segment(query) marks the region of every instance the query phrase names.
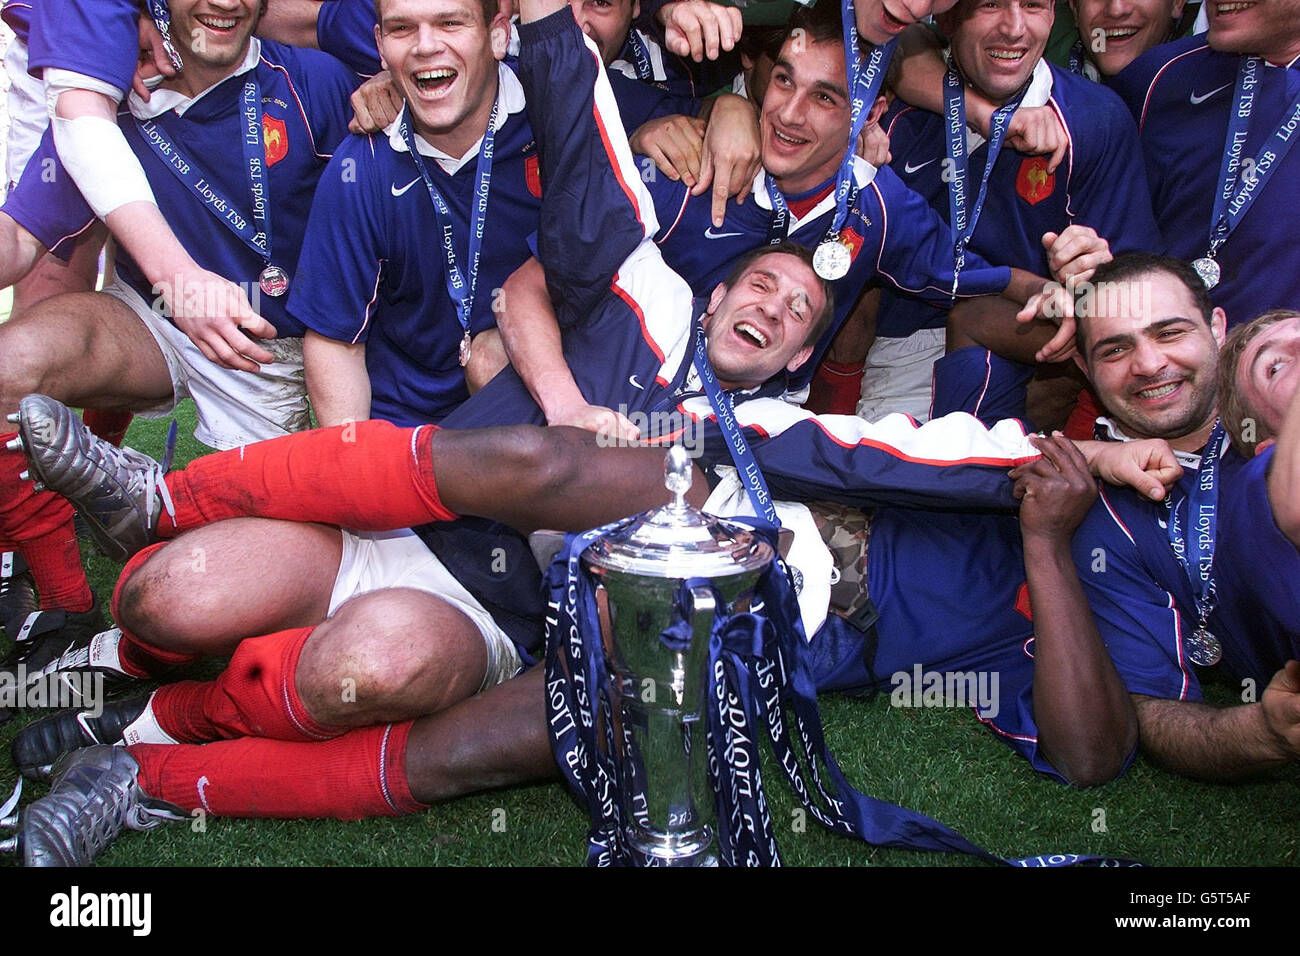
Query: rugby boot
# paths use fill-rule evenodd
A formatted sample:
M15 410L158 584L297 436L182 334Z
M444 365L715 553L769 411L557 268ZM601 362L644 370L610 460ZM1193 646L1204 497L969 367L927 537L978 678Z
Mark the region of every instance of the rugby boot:
M95 436L81 421L79 417L63 404L44 395L29 395L21 400L18 413L9 419L18 426L19 435L8 447L21 446L31 467L24 474L40 486L64 496L84 518L88 532L102 554L122 562L156 540L155 530L163 508L172 513L171 500L164 481L165 466L144 454L129 448L119 448Z
M103 703L101 707L89 710L68 708L35 721L22 729L14 739L11 751L15 767L27 778L48 780L54 763L65 754L78 749L99 744L112 745L140 742L137 734L131 731L131 726L137 722L148 708L152 695L145 694L120 700Z
M0 723L10 719L15 708L29 706L28 689L50 669L50 664L80 646L88 646L95 635L106 626L97 603L85 612L73 612L58 608L33 611L17 627L11 649L0 662ZM63 697L62 706L79 703L79 699Z
M36 594L34 579L21 554L14 552L1 552L0 557L0 626L11 641L16 639L19 630L29 615L39 609L39 601Z
M55 764L53 783L48 794L22 810L17 833L17 844L26 866L88 866L124 829L147 830L169 821L189 819L182 809L147 796L138 785L139 765L125 748L99 745L77 750L65 756Z

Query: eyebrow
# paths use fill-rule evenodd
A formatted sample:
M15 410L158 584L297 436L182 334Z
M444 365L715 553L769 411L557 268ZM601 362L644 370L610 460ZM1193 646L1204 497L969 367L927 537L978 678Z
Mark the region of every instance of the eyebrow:
M1089 355L1094 355L1100 350L1111 345L1125 345L1130 344L1136 339L1136 335L1132 333L1122 333L1102 339L1092 345L1089 350ZM1183 323L1194 323L1190 317L1176 316L1154 322L1140 330L1138 334L1149 335L1156 333L1172 325Z
M831 92L844 99L848 98L847 85L837 84L823 80L818 80L813 85L815 89ZM776 68L782 68L792 75L797 77L797 72L788 59L781 57L776 61Z

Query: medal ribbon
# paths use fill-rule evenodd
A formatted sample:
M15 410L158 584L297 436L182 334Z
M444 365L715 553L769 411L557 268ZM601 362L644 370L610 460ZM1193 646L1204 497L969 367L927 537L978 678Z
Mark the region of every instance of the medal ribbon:
M1213 576L1213 565L1217 534L1217 474L1226 439L1222 424L1217 422L1202 455L1196 481L1191 493L1176 502L1174 491L1169 494L1167 529L1172 550L1192 585L1198 616L1198 627L1204 629L1215 602L1215 584ZM1196 565L1192 566L1186 538L1189 533L1193 537ZM1183 531L1183 520L1180 510L1185 500L1187 529Z
M850 189L856 185L856 178L853 173L854 158L858 140L872 107L884 83L885 75L897 41L891 40L882 46L873 46L864 64L860 46L853 0L841 0L842 18L844 29L845 60L848 70L850 97L850 131L847 147L837 174L835 192L836 210L828 235L835 238L846 221L850 205Z
M637 78L642 81L655 82L655 76L648 49L638 29L633 28L629 30L627 43L625 48L630 50L633 64Z
M791 217L787 201L770 173L765 172L765 184L772 207L772 213L769 223L767 241L769 245L776 245L788 238L790 221ZM861 189L854 175L846 203L846 208L853 209ZM837 233L838 229L832 229L828 226L820 241L832 240Z
M158 122L159 118L136 121L145 142L164 162L169 171L201 199L203 207L270 266L272 249L271 230L271 206L262 131L262 102L260 86L254 71L250 72L241 94L241 111L245 122L241 145L252 204L252 217L245 217L198 165L185 155Z
M435 216L442 230L442 240L447 266L444 278L449 298L456 306L457 317L465 336L470 335L470 320L479 268L492 170L495 128L500 99L494 102L485 133L482 140L476 167L476 181L469 242L469 279L467 283L459 267L454 247L454 227L450 208L436 187L417 148L409 123L409 108L404 108L399 131L425 184L435 210Z
M973 207L967 212L969 166L966 145L966 109L964 99L965 85L955 66L950 64L944 80L945 118L947 125L947 145L950 228L954 251L954 280L951 295L956 298L960 274L965 264L966 249L972 238L986 199L990 177L1004 143L1011 118L1023 98L1024 90L999 107L991 117L986 162Z
M763 475L737 421L731 397L721 389L707 356L703 325L697 327L694 364L727 444L732 460L745 487L747 495L759 519L778 529L781 524Z
M714 589L715 614L710 631L707 712L709 773L717 803L718 846L722 863L741 866L780 865L781 857L762 782L759 739L765 737L789 784L810 814L827 828L873 845L967 853L992 862L1024 867L1077 865L1120 866L1128 861L1064 854L1005 859L994 856L943 824L920 813L863 794L850 786L826 745L809 664L810 654L786 566L777 556L756 582L754 607L763 611L727 615L725 599ZM644 770L635 751L625 755L614 746L613 711L619 705L600 636L595 583L581 568L580 555L598 538L626 521L567 538L565 547L545 572L548 598L546 672L547 719L553 753L572 790L586 803L592 823L588 835L588 865L620 865L649 863L629 846L623 823L645 807ZM670 649L692 640L692 590L713 587L706 579L683 580L675 599L671 623L659 637ZM753 531L776 549L776 529L756 524Z
M1264 62L1261 57L1243 56L1240 61L1219 176L1219 186L1214 199L1207 257L1214 258L1219 248L1229 237L1263 189L1265 184L1300 137L1300 93L1294 98L1278 126L1266 140L1253 161L1252 174L1241 182L1242 154L1249 136L1251 116Z

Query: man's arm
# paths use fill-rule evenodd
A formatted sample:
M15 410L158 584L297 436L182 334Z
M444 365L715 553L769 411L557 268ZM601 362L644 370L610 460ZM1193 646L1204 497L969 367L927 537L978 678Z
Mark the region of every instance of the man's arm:
M303 339L303 357L307 390L319 426L326 427L370 418L371 388L365 360L365 342L350 343L335 340L308 329Z
M1138 720L1142 748L1153 761L1178 774L1207 781L1229 781L1251 776L1294 760L1300 753L1300 663L1291 661L1275 675L1258 703L1219 708L1207 704L1133 695Z
M614 434L626 440L635 440L640 432L623 415L605 407L590 405L582 394L564 357L560 330L546 288L545 274L540 263L533 257L512 274L503 287L502 308L497 314L498 327L510 362L545 415L549 425L569 425L604 434Z
M1056 438L1035 441L1043 457L1009 472L1021 503L1020 520L1027 583L1034 614L1034 667L1033 706L1042 754L1072 785L1095 786L1109 781L1123 771L1137 744L1138 725L1133 703L1103 643L1082 590L1071 552L1072 535L1096 498L1096 486L1083 457L1068 439Z
M302 48L318 49L317 20L322 4L319 0L269 0L257 26L257 35L277 42Z

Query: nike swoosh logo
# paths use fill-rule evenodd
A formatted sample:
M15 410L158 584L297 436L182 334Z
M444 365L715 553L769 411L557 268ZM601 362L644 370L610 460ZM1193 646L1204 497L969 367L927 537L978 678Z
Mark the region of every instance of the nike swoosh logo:
M731 237L738 237L744 234L739 232L715 233L712 227L709 227L704 234L706 239L719 239Z
M391 191L393 197L399 197L402 195L418 182L421 180L418 177L399 189L395 184L390 187Z
M935 158L926 162L914 166L909 162L905 163L904 170L906 175L910 175L918 171L936 161Z
M644 390L644 388L637 380L637 375L633 375L629 376L629 384L633 387L639 390Z
M205 788L211 784L206 775L202 775L197 782L197 792L199 800L206 811L211 812L205 797L204 792Z
M1189 98L1192 105L1198 105L1218 93L1232 85L1231 82L1202 95L1198 95L1194 92L1191 93Z

